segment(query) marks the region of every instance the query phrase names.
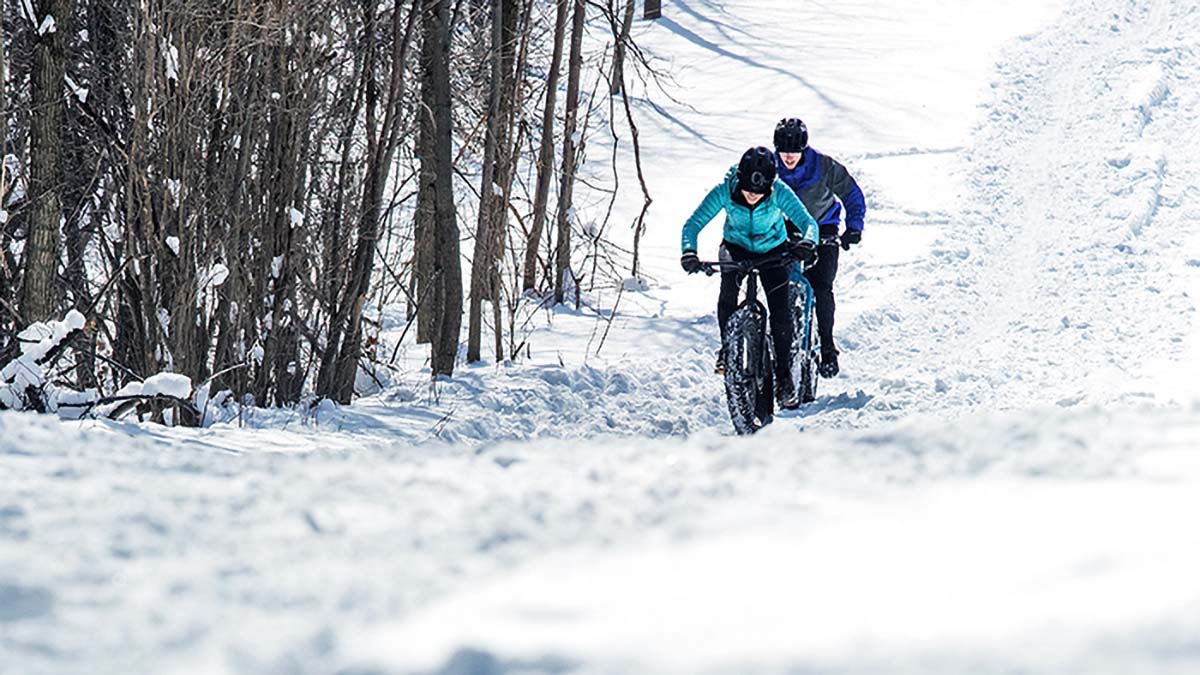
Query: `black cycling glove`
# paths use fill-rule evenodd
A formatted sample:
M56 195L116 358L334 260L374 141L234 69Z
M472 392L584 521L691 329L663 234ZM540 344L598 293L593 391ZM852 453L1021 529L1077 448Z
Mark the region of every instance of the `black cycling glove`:
M862 239L862 230L854 229L847 228L840 236L842 250L848 250L853 245L860 244Z
M789 240L789 244L788 249L791 255L803 263L810 266L816 263L817 259L817 251L814 243L807 240Z

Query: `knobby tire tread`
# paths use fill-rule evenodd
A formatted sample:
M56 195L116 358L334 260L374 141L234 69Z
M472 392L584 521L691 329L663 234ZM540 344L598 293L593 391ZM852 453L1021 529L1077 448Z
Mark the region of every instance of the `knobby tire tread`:
M764 361L770 357L762 352L765 317L758 315L751 307L742 307L731 316L727 327L726 342L727 348L724 379L727 399L731 420L738 435L752 434L770 422L770 418L773 411L773 394L770 367L763 371Z
M800 284L793 284L791 289L793 313L793 342L791 352L792 373L795 380L795 386L802 403L815 401L818 383L819 343L814 330L815 318L810 310L806 311L807 298L805 289Z

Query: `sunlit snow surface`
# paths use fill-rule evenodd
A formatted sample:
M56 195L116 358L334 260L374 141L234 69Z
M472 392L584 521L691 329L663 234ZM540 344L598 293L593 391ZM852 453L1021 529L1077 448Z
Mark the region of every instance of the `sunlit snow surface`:
M616 289L594 293L583 308L536 316L525 362L465 367L433 391L416 347L400 349L407 375L350 408L259 412L199 431L0 414L0 673L911 673L1191 673L1200 671L1200 420L1195 391L1200 365L1193 299L1200 293L1199 7L1183 0L937 1L668 0L664 20L635 29L683 104L635 102L654 203L645 242L648 290L624 292L609 327ZM679 226L747 145L768 143L775 120L794 114L809 121L814 145L844 160L864 186L870 208L863 246L843 254L838 297L843 376L822 383L820 400L749 440L731 437L719 382L709 372L716 343L716 279L684 276L677 268ZM609 230L617 236L640 207L628 145L620 146L624 190ZM607 150L598 136L586 167L603 184ZM702 256L715 255L719 222L701 237ZM605 207L606 196L583 194L582 217Z

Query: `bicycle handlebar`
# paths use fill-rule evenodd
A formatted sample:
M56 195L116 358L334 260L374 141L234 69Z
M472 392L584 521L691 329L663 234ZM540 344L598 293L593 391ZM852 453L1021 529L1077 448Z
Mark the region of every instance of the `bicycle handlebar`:
M717 261L701 261L705 274L711 276L723 270L729 270L744 273L784 266L800 262L805 269L809 267L804 264L789 251L739 261L731 261L727 262Z

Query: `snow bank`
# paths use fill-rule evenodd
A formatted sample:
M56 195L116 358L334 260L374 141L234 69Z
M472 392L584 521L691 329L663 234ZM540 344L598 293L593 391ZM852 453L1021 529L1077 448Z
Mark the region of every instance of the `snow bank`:
M1162 61L1153 61L1138 68L1132 75L1132 83L1129 89L1128 98L1130 106L1140 113L1140 121L1142 126L1150 122L1153 109L1161 104L1166 98L1169 92L1167 72Z
M0 412L0 457L8 475L0 499L0 583L46 600L9 611L0 656L35 673L75 669L123 670L132 651L140 670L162 672L179 663L215 663L216 672L338 671L435 672L459 648L481 648L499 663L525 662L529 673L549 673L555 655L592 672L781 672L801 670L914 672L930 657L947 664L940 672L980 672L964 658L1031 672L1055 672L1053 657L1091 666L1087 650L1114 630L1131 638L1110 646L1132 672L1147 672L1185 636L1200 588L1193 571L1200 546L1189 523L1200 493L1197 413L1048 410L976 417L940 424L894 424L854 433L813 432L799 437L779 427L751 440L706 434L688 439L619 439L497 444L480 449L365 442L322 448L327 438L307 430L252 433L255 448L230 448L231 436L94 422L61 424L45 417ZM293 438L305 452L263 452Z
M181 374L162 372L145 379L141 384L141 394L145 396L151 396L159 394L163 394L186 400L192 395L192 382L190 378Z

